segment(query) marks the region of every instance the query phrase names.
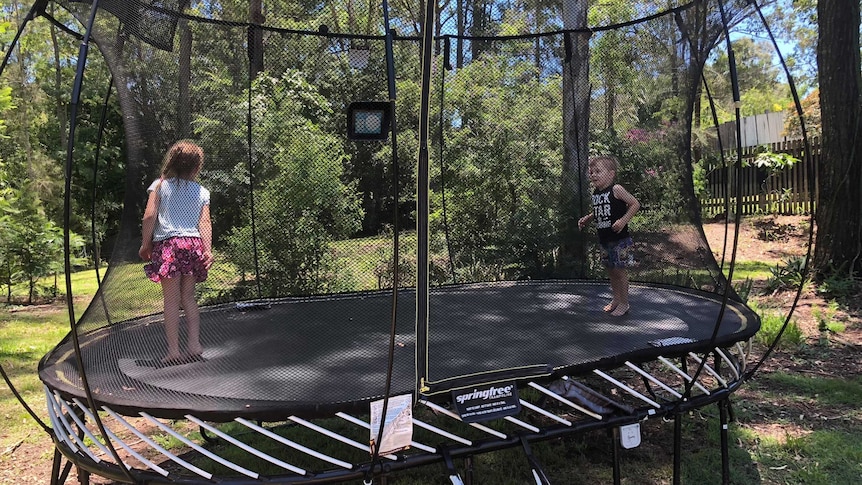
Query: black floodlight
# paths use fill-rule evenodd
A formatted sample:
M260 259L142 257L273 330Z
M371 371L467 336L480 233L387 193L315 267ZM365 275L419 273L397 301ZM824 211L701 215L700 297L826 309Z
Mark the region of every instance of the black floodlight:
M390 128L391 120L391 106L389 102L360 101L351 103L348 108L348 138L354 140L362 141L369 140L383 140L387 139Z

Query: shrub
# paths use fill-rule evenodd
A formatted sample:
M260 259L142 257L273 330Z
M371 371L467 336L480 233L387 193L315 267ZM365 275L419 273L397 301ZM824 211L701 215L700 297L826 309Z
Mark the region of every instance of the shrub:
M803 256L799 256L789 258L784 260L783 264L770 268L771 276L767 279L766 284L765 292L769 294L780 291L798 289L803 288L809 281L807 269L807 257Z
M804 334L794 318L788 321L785 329L786 318L781 315L769 312L761 313L761 328L755 337L757 341L765 345L771 345L778 337L783 327L784 329L781 338L776 347L779 348L786 348L787 344L793 347L799 347L805 340Z

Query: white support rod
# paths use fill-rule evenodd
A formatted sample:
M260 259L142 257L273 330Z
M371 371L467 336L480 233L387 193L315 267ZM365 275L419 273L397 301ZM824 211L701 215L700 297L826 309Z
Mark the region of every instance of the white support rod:
M307 471L303 469L290 464L276 458L244 443L223 432L217 428L206 423L191 415L185 415L186 419L197 424L203 428L239 448L268 462L292 472L303 476L307 475Z
M694 353L692 352L688 355L693 359L699 364L703 364L704 370L718 381L724 388L728 387L727 381L720 376L711 366L704 362L704 360Z
M259 474L240 466L213 453L198 445L147 413L141 412L140 415L161 429L195 450L213 460L237 472L254 479L259 479Z
M657 385L677 398L682 398L682 394L681 394L675 390L659 380L659 379L645 371L636 365L628 361L624 364L630 368L650 381Z
M597 369L594 369L593 372L603 378L635 397L651 405L656 408L660 408L661 405L618 380L603 372Z
M572 426L572 422L554 414L535 405L529 402L522 399L520 402L522 406L546 417L561 423L567 426Z
M155 442L127 421L121 416L105 406L101 407L116 420L120 423L144 442L164 456L190 471L208 480L212 479L212 474L195 466L173 454Z
M289 420L336 440L361 450L369 451L369 446L368 446L324 428L323 428L303 419L295 416L289 416ZM386 455L380 455L390 460L397 460L396 456L390 454Z
M106 427L105 431L111 441L115 442L121 446L125 451L149 468L163 476L167 476L169 472L146 458L129 446L125 441L121 439ZM96 418L86 405L77 398L73 398L75 403L86 415L90 419L94 421ZM127 469L131 469L132 467L123 462Z
M740 374L738 370L730 358L725 352L718 348L715 348L715 350L720 357L727 363L731 370L734 374L736 379L740 379Z
M262 427L243 418L235 418L235 421L269 438L279 442L296 450L345 469L351 469L353 465L349 463L324 454L299 444Z
M677 366L662 356L658 356L658 360L665 364L669 368L679 375L687 382L691 383L707 395L711 395L710 391L708 390L698 382L694 381L693 378Z
M414 425L415 425L439 435L469 446L472 446L472 441L466 439L448 432L419 420L414 419Z
M113 457L113 455L109 449L94 435L73 409L67 401L58 401L61 409L65 406L68 411L68 414L76 424L79 429L83 432L86 437L90 439L97 448L106 456ZM76 404L81 407L82 411L86 413L86 407L76 399ZM132 467L125 463L121 464L128 469Z
M604 418L599 414L591 411L565 398L534 382L529 382L528 385L541 392L555 399L580 412L601 421Z
M78 453L79 451L77 446L69 437L65 426L60 421L57 415L55 399L46 386L43 387L46 397L47 408L54 430L54 435L62 442L67 444L73 452Z
M543 485L542 481L535 469L531 469L532 475L535 481L536 485Z
M737 342L736 344L739 354L739 359L740 370L744 372L747 367L747 363L748 359L753 351L753 343L750 339L748 342L748 350L746 351L743 347L742 342Z
M460 422L463 422L459 415L443 407L429 401L424 400L420 400L419 403L423 404L436 412L443 414ZM507 439L508 435L478 423L467 423L472 427L502 439Z
M372 426L368 423L362 420L342 412L339 412L335 415L341 418L366 429L370 431ZM436 453L436 449L430 446L411 440L411 447L415 448L431 453Z
M523 421L518 419L511 416L505 416L503 419L512 423L516 425L531 431L535 433L539 433L540 429Z
M80 450L86 454L97 463L100 463L102 460L94 454L78 435L75 432L69 422L66 418L59 401L63 400L56 392L52 401L56 407L57 415L68 435L76 444Z

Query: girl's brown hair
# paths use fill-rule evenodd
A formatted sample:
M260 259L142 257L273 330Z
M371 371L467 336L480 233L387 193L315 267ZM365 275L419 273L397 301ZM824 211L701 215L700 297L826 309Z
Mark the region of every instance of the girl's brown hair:
M180 140L173 144L167 151L164 157L161 173L162 178L169 178L176 177L190 180L194 178L200 170L203 164L204 158L203 149L191 140Z

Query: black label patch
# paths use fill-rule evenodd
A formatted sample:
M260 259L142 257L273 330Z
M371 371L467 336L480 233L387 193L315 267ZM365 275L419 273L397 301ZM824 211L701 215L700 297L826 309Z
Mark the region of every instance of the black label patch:
M521 408L517 387L514 382L486 384L469 388L452 391L452 400L459 415L465 423L486 421L516 414L520 412Z

